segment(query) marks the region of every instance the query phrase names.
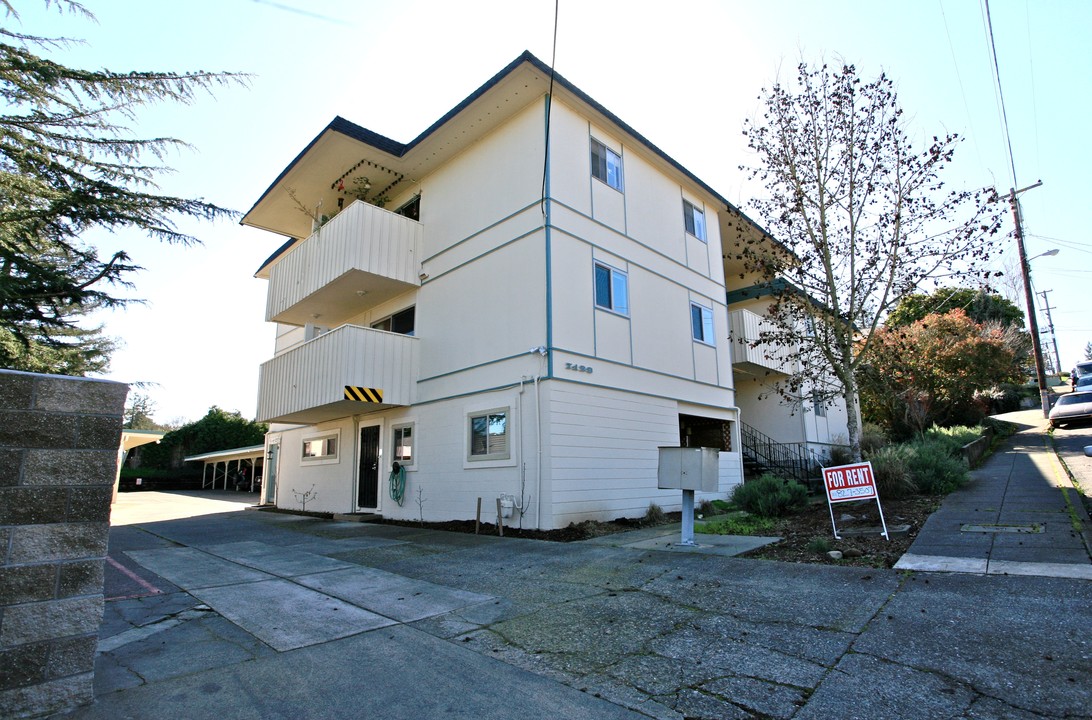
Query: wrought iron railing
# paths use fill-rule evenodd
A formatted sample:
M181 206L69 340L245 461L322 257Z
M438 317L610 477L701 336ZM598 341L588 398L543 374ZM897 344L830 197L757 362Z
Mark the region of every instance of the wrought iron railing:
M749 460L768 471L787 479L792 479L806 485L811 489L818 483L822 461L818 454L809 450L803 443L781 443L741 421L740 425L742 452L745 463Z

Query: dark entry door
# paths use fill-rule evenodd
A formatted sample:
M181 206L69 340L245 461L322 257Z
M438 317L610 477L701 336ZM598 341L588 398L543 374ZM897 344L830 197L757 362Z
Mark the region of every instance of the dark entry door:
M379 467L379 445L380 429L379 425L360 427L360 448L358 482L358 498L357 503L359 507L374 509L378 507Z

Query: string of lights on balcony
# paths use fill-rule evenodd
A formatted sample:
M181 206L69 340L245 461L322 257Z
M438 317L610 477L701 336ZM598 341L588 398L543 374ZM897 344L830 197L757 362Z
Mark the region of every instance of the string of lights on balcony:
M376 195L381 196L385 194L404 179L404 174L398 173L383 166L374 163L366 159L361 159L331 183L330 190L337 190L344 187L344 180L352 175L364 165L387 173L396 176L396 179Z

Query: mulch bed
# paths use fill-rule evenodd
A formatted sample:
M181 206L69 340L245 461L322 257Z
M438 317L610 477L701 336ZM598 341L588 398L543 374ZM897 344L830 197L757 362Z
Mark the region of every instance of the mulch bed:
M781 537L779 542L751 551L746 557L803 563L817 563L874 567L892 567L909 548L926 519L939 505L941 499L927 496L916 496L904 499L883 501L884 515L889 530L901 525L909 525L908 532L901 534L892 533L889 541L880 535L880 523L875 501L835 504L835 515L843 540L836 540L833 535L829 509L823 498L819 498L800 511L777 521L775 528L762 534ZM623 518L608 522L587 521L556 530L536 530L505 526L504 536L560 542L573 542L609 534L680 521L680 512L665 513L663 523L651 523L641 519ZM456 532L474 533L475 521L417 522L383 519L383 523ZM482 523L478 530L480 534L497 535L496 524ZM834 559L826 554L831 549L844 553L842 559ZM850 534L857 530L874 532L858 535ZM701 543L701 534L695 539Z
M745 556L792 562L819 563L891 568L909 548L927 518L939 507L940 498L928 496L914 496L904 499L882 501L884 516L889 531L900 525L909 525L907 532L899 534L889 532L890 540L880 534L881 525L875 501L834 505L834 514L842 540L835 540L833 532L830 513L825 502L814 502L800 512L779 520L775 529L766 534L782 537L780 542L753 550ZM828 550L839 550L844 556L836 560L827 555ZM850 534L858 530L868 534Z

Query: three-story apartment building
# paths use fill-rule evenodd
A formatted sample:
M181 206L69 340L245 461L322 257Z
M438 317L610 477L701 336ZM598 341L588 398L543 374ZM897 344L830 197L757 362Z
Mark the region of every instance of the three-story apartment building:
M743 478L721 234L728 201L538 59L526 52L407 145L394 141L337 117L290 163L245 216L242 223L290 238L257 272L269 281L266 320L278 325L275 353L261 368L257 419L269 422L264 500L280 506L430 520L473 518L480 498L489 509L501 498L507 523L550 529L580 520L642 515L653 501L668 509L679 506L679 492L657 490L658 447L686 445L720 448L720 497ZM400 503L387 484L395 462L406 485Z

